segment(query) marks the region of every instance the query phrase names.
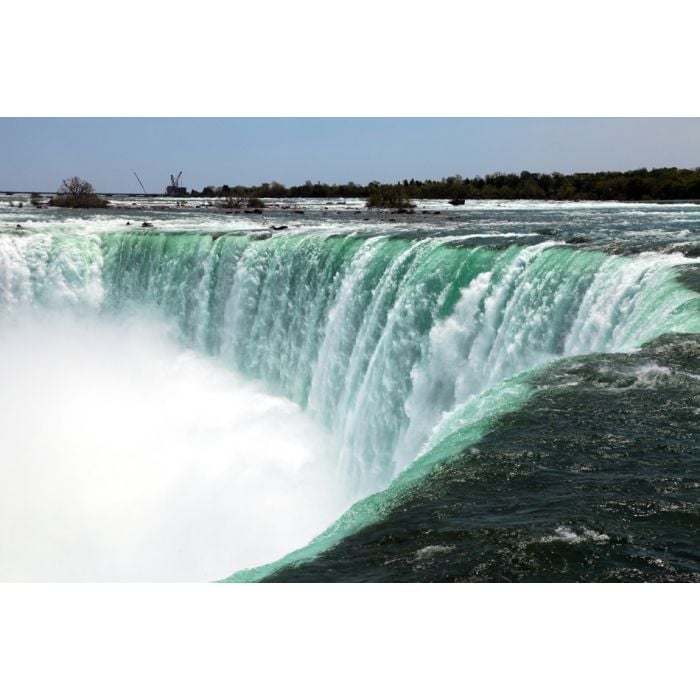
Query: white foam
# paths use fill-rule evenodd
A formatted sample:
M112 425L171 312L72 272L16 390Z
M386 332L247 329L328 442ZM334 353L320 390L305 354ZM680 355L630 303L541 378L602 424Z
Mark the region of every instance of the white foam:
M417 561L428 559L437 556L448 553L455 548L451 546L433 545L431 546L427 546L417 551L415 557Z
M611 538L606 534L597 532L589 528L583 527L578 529L578 531L566 526L560 526L555 529L554 534L546 536L540 539L540 542L546 543L560 541L569 544L577 544L585 542L593 542L599 544L606 544Z

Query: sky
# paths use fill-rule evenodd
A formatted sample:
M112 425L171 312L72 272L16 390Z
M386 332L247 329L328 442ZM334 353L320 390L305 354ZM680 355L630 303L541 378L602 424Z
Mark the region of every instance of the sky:
M661 167L700 167L700 118L211 118L0 118L0 190L55 192L63 179L75 175L90 181L98 192L136 192L141 190L132 172L136 170L149 193L163 192L171 174L183 170L182 185L200 191L205 185L252 185L275 180L286 185L302 184L307 180L331 183L436 179L458 174L467 177L497 172L576 172Z

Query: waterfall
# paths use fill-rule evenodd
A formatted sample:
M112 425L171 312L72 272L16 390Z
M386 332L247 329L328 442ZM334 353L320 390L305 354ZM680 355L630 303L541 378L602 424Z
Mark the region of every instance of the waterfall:
M695 330L699 319L689 306L697 303L697 295L676 282L674 268L685 258L651 253L627 258L550 243L502 249L464 247L452 238L410 240L385 236L363 237L303 235L257 240L242 236L130 234L104 237L105 308L116 310L134 303L152 305L176 320L184 341L200 350L223 358L233 367L301 405L336 437L341 450L337 470L357 498L385 486L419 454L434 428L457 407L509 377L556 358L577 354L628 350L667 330Z
M510 377L559 357L596 352L627 351L666 331L699 331L698 295L676 282L675 267L687 260L681 256L648 253L625 258L549 242L508 248L468 247L455 236L415 239L388 236L282 235L260 240L253 236L180 233L135 232L101 235L38 234L29 236L3 236L0 245L0 314L10 315L27 306L67 307L104 314L123 314L134 308L155 310L176 324L182 344L221 359L240 373L263 382L269 390L296 402L334 437L339 451L337 473L355 499L384 488L431 444L457 410Z

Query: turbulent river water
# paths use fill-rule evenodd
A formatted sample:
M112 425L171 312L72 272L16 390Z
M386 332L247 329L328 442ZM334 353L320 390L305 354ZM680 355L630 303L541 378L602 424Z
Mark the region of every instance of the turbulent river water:
M618 204L519 202L425 203L412 215L366 214L359 203L297 202L304 215L273 201L263 216L158 208L162 202L115 201L112 211L83 214L12 206L6 197L0 204L0 451L0 578L26 580L317 580L694 580L700 576L700 282L700 207L692 204Z

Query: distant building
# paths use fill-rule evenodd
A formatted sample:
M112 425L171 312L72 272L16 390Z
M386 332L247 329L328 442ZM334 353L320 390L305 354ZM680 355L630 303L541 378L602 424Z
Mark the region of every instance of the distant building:
M170 178L172 183L166 187L166 196L183 196L187 195L187 188L180 186L180 179L182 174L181 170L180 173L175 177L171 174Z

